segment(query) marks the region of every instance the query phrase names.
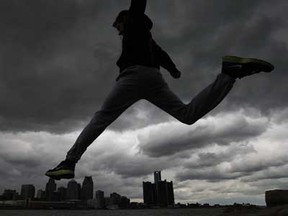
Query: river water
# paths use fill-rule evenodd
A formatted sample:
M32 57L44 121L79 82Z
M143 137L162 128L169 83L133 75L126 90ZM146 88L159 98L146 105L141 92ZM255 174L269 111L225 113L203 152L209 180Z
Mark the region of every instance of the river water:
M132 210L0 210L0 216L211 216L221 216L224 209L218 208L213 208L211 209L166 209Z

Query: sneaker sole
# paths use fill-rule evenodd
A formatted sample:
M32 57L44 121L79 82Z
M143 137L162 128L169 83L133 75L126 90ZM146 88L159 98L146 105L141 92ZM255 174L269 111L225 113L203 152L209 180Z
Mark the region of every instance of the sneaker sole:
M52 171L48 172L50 171L46 172L46 174L45 175L56 180L65 179L70 179L74 178L75 175L73 174L75 173L70 170L58 170L56 171Z
M223 58L223 62L232 63L240 64L253 65L257 66L264 72L271 72L274 68L274 66L270 63L266 61L258 59L252 58L245 58L234 56L224 56Z

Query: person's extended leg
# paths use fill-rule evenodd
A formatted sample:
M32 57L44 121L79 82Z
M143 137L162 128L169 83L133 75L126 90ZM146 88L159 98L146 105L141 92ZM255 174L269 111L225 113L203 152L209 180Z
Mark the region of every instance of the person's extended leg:
M235 81L236 80L225 74L219 74L216 80L208 86L203 90L195 97L192 100L189 104L184 104L169 88L167 84L161 88L149 95L148 95L146 99L157 106L165 111L180 121L186 124L190 125L194 123L218 105L222 101L232 88Z
M96 112L92 119L89 123L80 134L75 143L72 147L67 153L66 160L61 162L57 167L51 170L47 171L46 175L57 180L63 178L74 178L74 173L75 165L81 157L87 148L105 129L109 125L122 113L130 106L134 103L139 99L137 88L136 77L130 74L119 79L114 88L110 93L104 103L100 111Z
M133 89L121 86L122 85L117 85L110 94L104 103L100 111L96 112L91 120L81 133L72 147L68 152L66 158L68 160L76 162L80 159L82 155L86 150L89 145L106 129L107 125L108 126L115 120L129 107L138 100L138 98Z
M170 90L168 86L162 78L163 85L159 85L161 87L146 96L146 99L162 109L176 118L182 122L188 124L192 124L194 123L214 108L222 101L232 88L236 78L242 79L241 78L255 74L261 72L270 72L275 68L272 64L263 60L252 58L245 58L234 56L224 56L222 63L222 73L218 75L216 80L199 93L196 97L194 97L190 103L186 105Z

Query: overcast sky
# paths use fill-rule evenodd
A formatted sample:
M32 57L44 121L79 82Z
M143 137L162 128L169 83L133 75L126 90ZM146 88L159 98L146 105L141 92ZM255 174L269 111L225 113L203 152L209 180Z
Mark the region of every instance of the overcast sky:
M148 1L146 13L150 16L154 23L152 31L154 38L170 55L182 73L181 79L173 80L164 69L161 70L170 87L184 102L188 102L203 88L213 81L221 69L221 58L225 55L235 55L262 58L274 64L276 69L270 74L263 73L237 81L229 96L213 111L191 126L187 126L145 101L140 101L130 108L118 119L88 148L76 168L76 180L81 184L85 175L93 177L95 189L105 190L106 196L115 191L136 200L142 201L142 181L153 181L153 170L162 170L162 178L173 182L176 202L203 202L218 203L251 202L255 204L264 204L264 191L277 188L288 189L288 139L287 135L288 125L288 84L288 67L287 20L288 2L284 0L152 0ZM118 73L115 63L121 52L121 39L111 25L119 11L129 7L130 0L0 0L0 195L5 188L20 190L21 184L34 184L37 189L44 189L48 178L43 174L62 160L83 128L98 109L113 86ZM67 186L67 180L57 182L58 186Z

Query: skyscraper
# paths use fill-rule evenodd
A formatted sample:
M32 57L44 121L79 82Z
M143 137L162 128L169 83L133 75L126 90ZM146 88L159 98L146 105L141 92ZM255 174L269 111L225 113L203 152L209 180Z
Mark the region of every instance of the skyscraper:
M105 204L104 191L98 190L98 192L97 190L95 194L96 202L96 208L102 209L105 208Z
M69 200L79 200L80 197L79 197L81 185L80 187L80 189L78 184L74 179L70 181L69 180L66 194L66 199Z
M81 200L85 200L86 201L90 199L93 199L93 180L91 176L86 176L82 184L81 195Z
M143 197L144 203L150 206L153 205L155 205L156 201L156 191L155 184L154 184L150 182L143 182Z
M167 187L168 201L168 205L174 205L175 201L174 196L173 181L169 182L167 182Z
M51 201L53 200L53 195L56 190L56 184L54 179L50 178L47 184L46 183L45 194L46 200Z
M21 197L24 199L33 199L35 195L35 189L34 185L28 184L26 185L22 185L21 188Z
M166 180L162 181L161 178L161 171L155 171L154 174L154 184L150 182L143 182L143 195L144 203L147 205L152 206L150 205L155 206L166 207L170 205L174 205L174 199L173 182L167 182Z
M157 190L156 193L157 205L163 207L165 207L169 205L168 200L169 200L168 196L169 197L167 185L167 181L165 180L163 181L159 181L156 183L157 187L156 186Z
M154 183L156 183L160 181L161 181L161 171L155 171L154 174Z

